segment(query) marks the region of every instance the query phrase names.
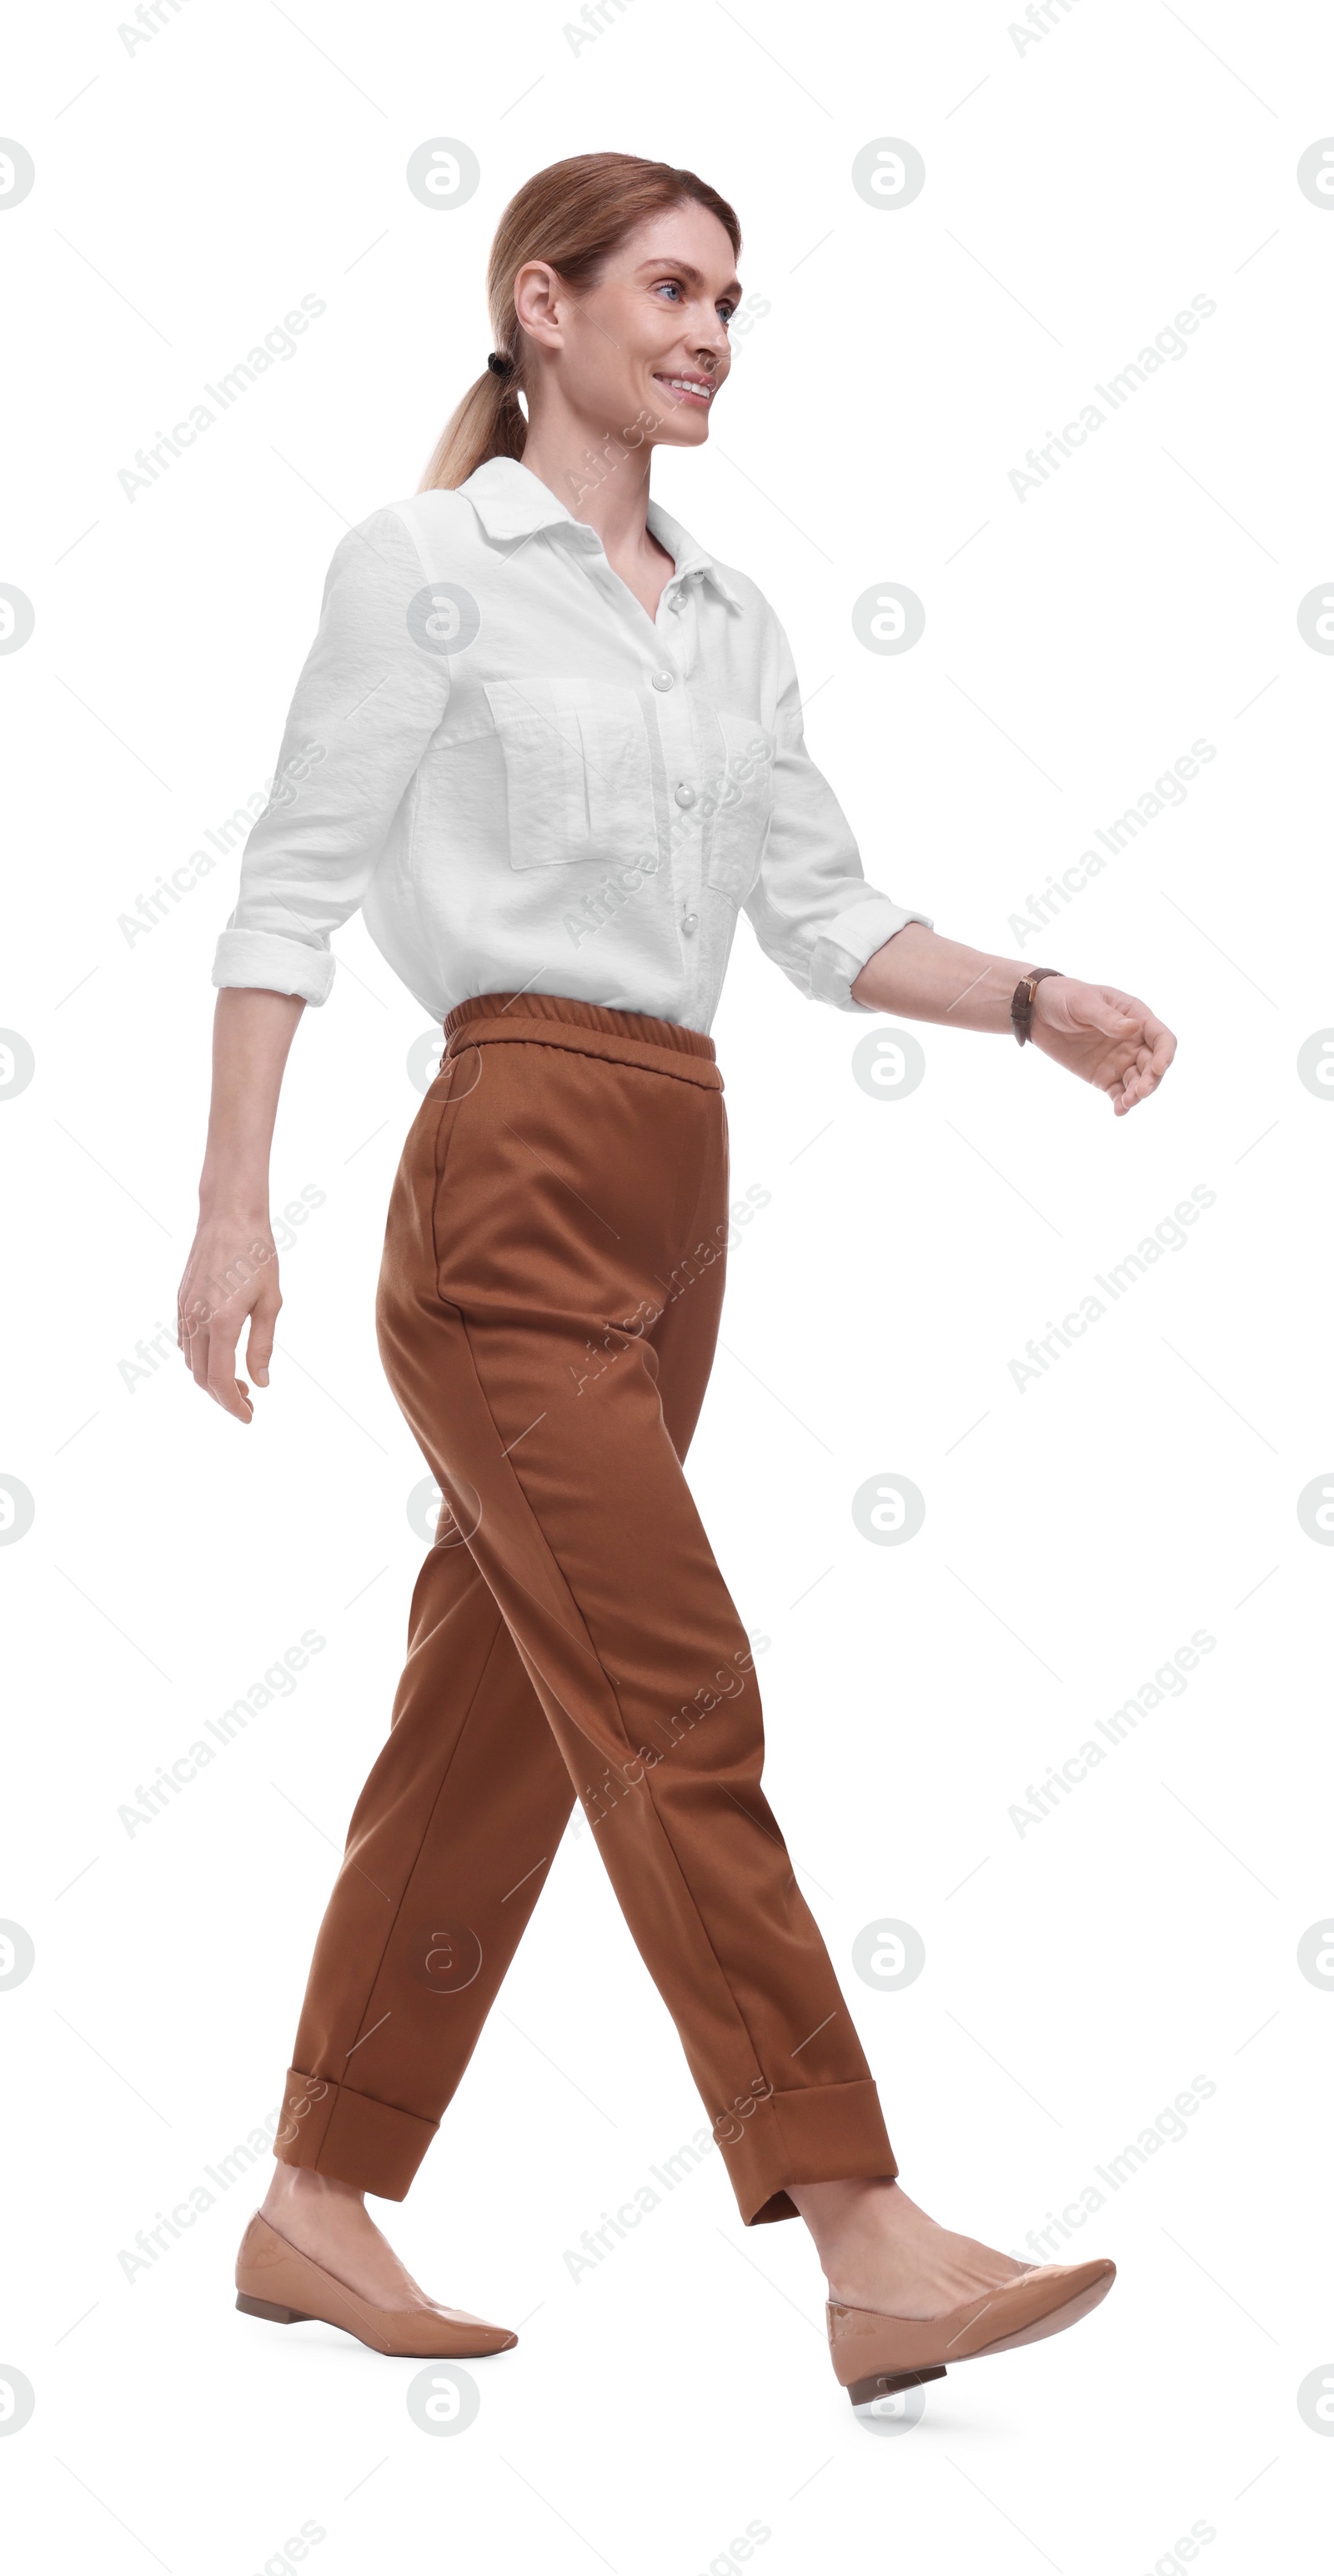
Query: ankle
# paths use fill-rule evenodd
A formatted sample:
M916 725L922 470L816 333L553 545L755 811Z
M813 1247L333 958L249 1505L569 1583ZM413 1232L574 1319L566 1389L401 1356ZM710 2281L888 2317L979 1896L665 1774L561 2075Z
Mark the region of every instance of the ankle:
M298 2206L313 2212L321 2207L332 2210L335 2206L364 2208L364 2195L359 2188L304 2167L294 2166L275 2158L273 2172L263 2206L274 2209Z
M859 2178L791 2187L791 2195L813 2238L821 2266L830 2281L861 2253L871 2251L911 2208L893 2178Z

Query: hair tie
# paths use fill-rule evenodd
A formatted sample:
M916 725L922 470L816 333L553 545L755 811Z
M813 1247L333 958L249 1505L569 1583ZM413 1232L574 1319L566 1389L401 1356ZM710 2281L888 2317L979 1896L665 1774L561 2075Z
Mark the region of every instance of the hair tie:
M508 376L513 370L513 359L502 356L493 351L488 356L487 364L490 371L500 377Z

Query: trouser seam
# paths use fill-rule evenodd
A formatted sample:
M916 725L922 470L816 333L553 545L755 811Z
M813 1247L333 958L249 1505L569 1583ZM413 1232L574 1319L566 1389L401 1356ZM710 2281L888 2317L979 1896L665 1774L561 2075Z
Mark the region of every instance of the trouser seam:
M431 1205L431 1240L436 1296L443 1297L441 1281L441 1258L438 1241L437 1220L440 1199L444 1184L454 1133L457 1126L457 1115L445 1141L443 1155L440 1149L441 1133L450 1108L457 1110L462 1104L447 1095L441 1105L440 1117L433 1141L432 1165L434 1176Z
M474 1712L499 1642L502 1629L508 1630L499 1606L474 1561L474 1570L491 1600L496 1617L496 1626L429 1808L423 1820L419 1839L404 1877L400 1893L369 1983L361 2021L365 2020L376 1983L400 1920L410 1887L428 1838L431 1825ZM344 2070L362 2035L359 2022L356 2036L344 2060ZM357 2090L336 2078L341 2090Z
M707 1952L728 2005L745 2040L752 2064L763 2073L759 2055L744 2015L719 1960L698 1903L652 1789L652 1773L646 1768L645 1783L649 1788L649 1807L695 1918ZM589 1652L609 1692L627 1749L631 1742L617 1688L588 1631L587 1623L567 1576L534 1508L512 1459L504 1459L525 1510L579 1620ZM466 1317L460 1315L464 1342L477 1389L498 1442L500 1435L481 1376Z

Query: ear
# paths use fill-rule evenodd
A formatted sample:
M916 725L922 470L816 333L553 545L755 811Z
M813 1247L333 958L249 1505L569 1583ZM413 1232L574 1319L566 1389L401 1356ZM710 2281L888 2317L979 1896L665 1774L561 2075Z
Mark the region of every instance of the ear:
M559 311L561 283L556 271L547 262L531 261L522 266L516 276L514 288L515 310L520 326L533 340L546 347L559 348L562 338Z

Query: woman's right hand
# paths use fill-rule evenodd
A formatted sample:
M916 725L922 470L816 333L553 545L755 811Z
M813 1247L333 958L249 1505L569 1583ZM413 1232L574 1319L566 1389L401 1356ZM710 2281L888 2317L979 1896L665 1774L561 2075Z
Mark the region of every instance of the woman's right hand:
M267 1386L277 1318L281 1305L277 1253L267 1212L253 1215L202 1214L178 1293L178 1343L198 1385L243 1423L254 1418L250 1386L235 1373L238 1343L249 1319L245 1365L255 1386Z
M212 1095L196 1235L178 1292L178 1343L198 1385L240 1422L254 1418L249 1385L236 1375L237 1347L249 1317L246 1363L252 1383L266 1387L281 1299L276 1251L268 1211L270 1150L283 1069L305 1003L298 997L260 987L224 987L218 991L214 1022Z

